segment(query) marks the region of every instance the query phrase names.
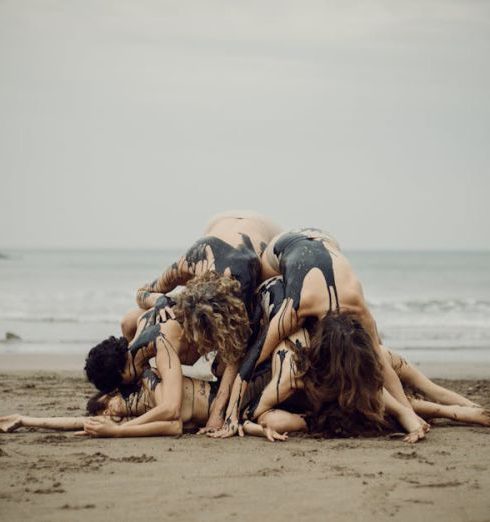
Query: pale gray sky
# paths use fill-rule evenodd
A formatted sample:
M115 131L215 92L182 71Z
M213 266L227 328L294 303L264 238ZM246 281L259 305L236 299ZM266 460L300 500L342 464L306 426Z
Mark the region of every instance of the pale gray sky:
M0 6L0 247L183 247L199 235L208 216L227 208L253 208L273 217L284 226L313 225L331 230L346 248L490 248L490 2L470 0L424 1L201 1L3 0Z

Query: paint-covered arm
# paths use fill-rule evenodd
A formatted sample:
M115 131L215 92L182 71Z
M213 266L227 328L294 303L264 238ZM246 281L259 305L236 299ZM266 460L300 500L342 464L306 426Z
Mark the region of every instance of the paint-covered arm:
M224 415L226 411L230 395L231 388L237 375L238 367L236 364L228 364L223 373L218 391L211 407L209 417L205 427L200 430L199 433L204 433L222 428L224 420Z
M172 344L162 332L156 340L156 367L161 377L162 382L155 390L155 396L156 406L141 416L130 421L125 425L140 425L157 421L180 420L183 392L183 379L181 366L179 357Z
M139 307L143 309L148 309L156 305L157 300L162 294L170 292L178 286L186 283L193 276L185 257L183 256L164 271L162 275L151 283L145 285L137 290L136 301Z
M284 342L275 352L273 356L272 367L272 375L270 381L259 396L255 398L243 413L244 418L251 420L258 419L261 415L275 407L289 398L295 392L295 376L297 372L293 357L291 350L283 348Z

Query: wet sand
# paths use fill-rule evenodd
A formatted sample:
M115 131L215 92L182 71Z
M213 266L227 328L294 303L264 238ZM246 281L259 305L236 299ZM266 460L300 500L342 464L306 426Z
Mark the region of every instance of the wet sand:
M174 438L120 439L84 439L71 434L43 431L0 434L0 511L3 520L119 520L225 521L257 519L323 521L381 520L488 521L490 517L490 429L438 421L426 441L414 446L387 437L319 440L292 436L286 443L271 443L251 437L217 441L191 435ZM90 390L79 372L15 372L0 374L0 414L19 412L34 415L81 415ZM490 407L490 380L460 380L440 382Z

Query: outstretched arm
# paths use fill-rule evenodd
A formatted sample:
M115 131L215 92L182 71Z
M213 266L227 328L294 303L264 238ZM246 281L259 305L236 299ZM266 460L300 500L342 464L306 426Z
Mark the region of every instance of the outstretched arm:
M143 425L129 425L129 423L119 426L110 424L93 419L88 419L83 426L85 433L92 436L99 437L115 437L119 438L126 437L139 437L179 435L183 432L181 420L165 421L160 421L150 422Z
M12 432L22 427L29 428L33 428L48 429L64 431L74 431L83 429L84 422L88 421L88 417L34 417L15 414L0 418L0 432ZM100 416L102 417L94 417L94 419L106 420L107 417Z
M179 285L183 285L194 275L191 271L189 265L183 255L179 260L166 269L160 277L154 281L138 289L136 297L136 301L139 307L143 309L148 309L155 306L157 300L163 293L167 293L174 289Z

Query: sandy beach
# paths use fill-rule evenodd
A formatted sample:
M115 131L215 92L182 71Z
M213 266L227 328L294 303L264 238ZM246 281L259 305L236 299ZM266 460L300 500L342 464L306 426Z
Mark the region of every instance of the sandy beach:
M77 437L72 434L43 431L2 434L0 438L0 511L4 520L76 520L91 519L203 521L242 520L264 517L268 520L373 520L489 521L490 503L487 493L490 487L490 429L437 421L426 441L413 447L390 437L321 440L294 436L284 443L269 443L262 439L250 438L218 441L191 435L174 438L122 439L90 439ZM20 412L33 415L81 415L91 390L80 372L3 371L0 377L1 414ZM438 380L490 408L490 380Z

